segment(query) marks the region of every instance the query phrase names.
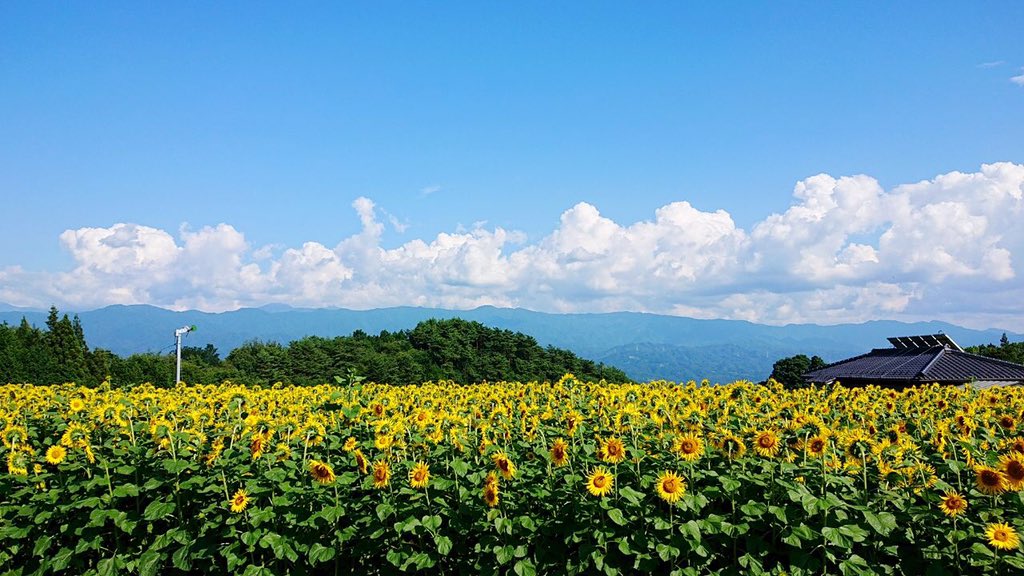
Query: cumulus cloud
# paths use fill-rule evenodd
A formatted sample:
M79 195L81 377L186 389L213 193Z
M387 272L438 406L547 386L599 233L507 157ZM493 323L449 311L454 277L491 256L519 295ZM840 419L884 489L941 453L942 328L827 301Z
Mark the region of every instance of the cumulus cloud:
M887 190L869 176L812 175L794 185L791 205L781 213L768 215L745 231L725 211L700 211L684 200L656 208L649 219L622 224L602 214L599 207L582 201L563 212L555 228L538 239L481 222L430 238L416 238L390 249L381 245L387 221L395 227L396 218L363 196L351 203L362 229L331 247L311 241L299 247L251 246L243 232L226 223L194 230L184 225L176 234L132 223L64 231L59 239L76 264L68 271L42 273L11 267L0 270L0 300L16 305L47 306L52 303L81 309L117 303L148 303L177 309L194 308L215 311L280 302L294 305L363 308L405 305L469 308L486 304L558 312L633 310L708 318L732 318L772 324L857 322L875 318L943 319L969 325L1024 329L1018 310L1024 288L1016 268L1024 251L1024 165L998 162L971 173L952 172Z

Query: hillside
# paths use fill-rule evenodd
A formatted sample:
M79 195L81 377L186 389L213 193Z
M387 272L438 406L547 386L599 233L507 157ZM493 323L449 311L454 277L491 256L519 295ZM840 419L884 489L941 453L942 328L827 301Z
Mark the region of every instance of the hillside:
M706 379L712 382L728 382L736 380L741 367L750 374L771 374L773 362L792 353L786 348L774 347L770 350L758 350L733 344L724 344L704 346L681 346L653 343L637 343L618 346L596 358L604 363L619 368L636 380L643 381L662 379L667 374L677 375L672 380L681 381ZM765 379L761 375L758 380Z

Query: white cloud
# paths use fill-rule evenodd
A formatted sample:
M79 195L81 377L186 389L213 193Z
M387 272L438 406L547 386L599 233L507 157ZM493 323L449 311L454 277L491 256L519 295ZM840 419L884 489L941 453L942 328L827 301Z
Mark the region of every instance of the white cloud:
M438 185L430 185L420 189L420 194L423 196L427 196L433 194L442 190L442 186Z
M981 63L976 66L979 68L993 68L998 67L1006 63L1004 60L998 60L996 61L990 61Z
M136 271L159 270L175 259L179 251L172 236L164 231L140 225L119 223L109 228L83 228L76 230L67 230L60 235L60 242L83 268L105 273L117 273L128 270Z
M179 309L196 308L214 311L279 302L302 306L336 306L359 308L406 305L466 308L487 304L561 312L632 310L780 324L795 322L854 322L877 318L942 319L973 325L1024 329L1019 307L1024 289L1018 269L1024 249L1024 165L1000 162L971 173L952 172L885 191L873 177L814 175L795 184L791 207L744 230L724 211L704 212L681 200L655 209L650 219L621 224L602 214L597 206L582 202L565 210L552 232L530 243L522 233L477 222L471 228L408 241L394 248L382 248L383 219L395 226L395 218L364 196L351 203L362 229L332 247L310 241L297 248L274 246L252 247L242 232L225 223L193 231L183 226L176 235L134 223L65 231L59 239L75 260L72 270L30 273L19 267L0 268L0 301L23 306L65 305L79 309L117 303L147 303Z
M407 222L403 222L396 217L392 214L388 213L387 216L388 220L392 227L395 231L401 234L407 230L409 226Z
M1010 81L1018 85L1023 86L1024 86L1024 73L1021 74L1016 76L1010 77ZM1024 68L1022 68L1022 71L1024 71Z

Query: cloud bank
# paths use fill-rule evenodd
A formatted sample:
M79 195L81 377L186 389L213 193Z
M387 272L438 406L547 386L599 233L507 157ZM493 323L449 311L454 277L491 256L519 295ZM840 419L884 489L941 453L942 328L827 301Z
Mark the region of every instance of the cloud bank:
M773 324L858 322L873 319L940 319L971 326L1024 330L1024 285L1017 270L1024 252L1024 164L995 163L972 173L955 172L885 190L870 176L835 177L822 173L796 183L790 207L743 230L726 211L704 212L681 200L656 209L650 219L622 224L602 215L598 207L582 201L563 212L552 232L533 241L520 232L478 224L473 228L410 241L394 248L382 247L383 222L394 218L368 198L357 198L352 205L362 230L331 247L312 241L297 247L251 246L243 232L226 223L193 231L184 226L175 233L131 223L64 231L59 240L76 262L72 270L29 273L19 266L0 269L0 301L15 305L85 309L112 304L151 304L168 308L220 311L275 302L304 307L334 306L360 309L404 305L465 309L487 304L556 312L646 311L704 318L726 318Z

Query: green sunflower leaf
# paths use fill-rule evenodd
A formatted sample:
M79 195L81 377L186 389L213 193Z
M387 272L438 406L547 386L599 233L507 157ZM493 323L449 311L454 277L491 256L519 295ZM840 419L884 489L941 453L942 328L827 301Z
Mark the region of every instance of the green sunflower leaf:
M324 546L318 543L314 543L310 548L307 555L310 562L314 565L323 563L333 559L336 553L334 548Z
M628 520L624 516L621 510L613 508L608 511L608 515L611 520L617 524L623 526L627 524Z

